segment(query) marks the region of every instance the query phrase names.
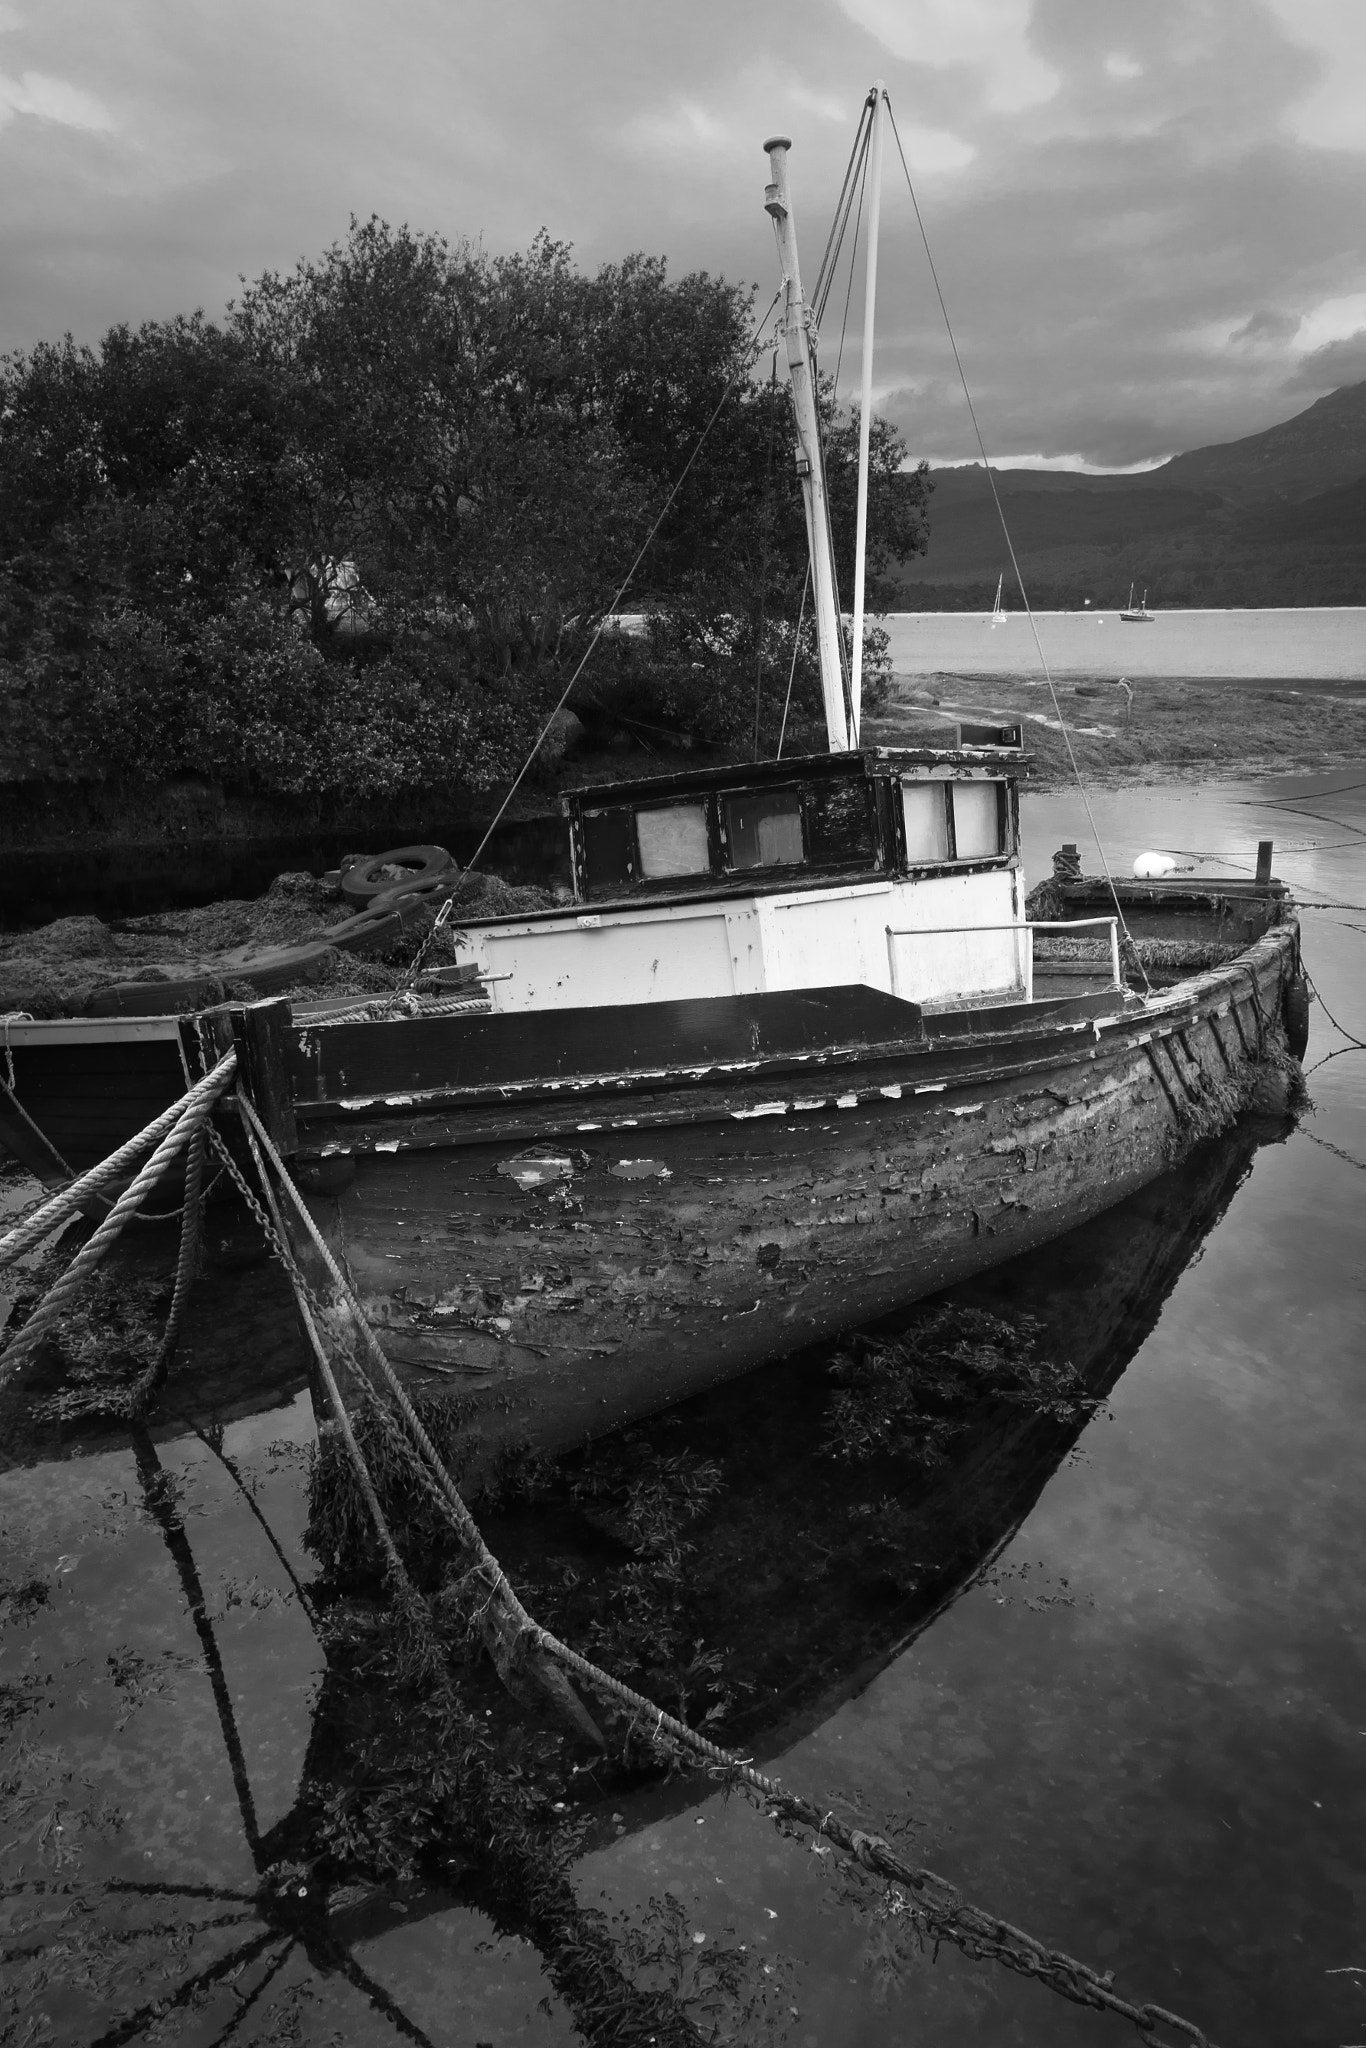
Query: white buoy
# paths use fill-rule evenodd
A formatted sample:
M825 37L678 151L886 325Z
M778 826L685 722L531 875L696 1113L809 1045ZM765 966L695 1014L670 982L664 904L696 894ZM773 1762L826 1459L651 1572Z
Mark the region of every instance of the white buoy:
M1135 877L1144 879L1168 876L1177 870L1177 862L1172 856L1155 850L1147 850L1138 855L1133 864L1133 873Z

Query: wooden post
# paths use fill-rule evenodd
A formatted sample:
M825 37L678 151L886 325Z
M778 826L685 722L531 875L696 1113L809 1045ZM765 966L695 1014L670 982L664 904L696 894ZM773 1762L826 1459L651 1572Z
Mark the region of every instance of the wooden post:
M1263 840L1258 842L1257 861L1255 879L1258 885L1269 883L1272 877L1273 840Z
M292 1025L292 1007L286 999L272 999L232 1011L233 1040L239 1057L238 1075L273 1142L285 1157L298 1150L298 1133L292 1106L292 1093L286 1060L286 1034Z

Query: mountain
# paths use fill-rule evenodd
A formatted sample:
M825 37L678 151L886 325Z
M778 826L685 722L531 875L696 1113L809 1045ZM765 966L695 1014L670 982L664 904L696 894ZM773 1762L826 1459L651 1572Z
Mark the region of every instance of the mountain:
M1234 442L1208 446L1175 457L1136 481L1140 488L1213 490L1240 504L1274 497L1293 502L1309 499L1335 486L1349 485L1366 476L1366 386L1366 382L1336 390L1287 421Z
M1188 451L1141 475L1098 477L1022 468L995 472L997 488L1032 601L1042 605L1116 604L1134 581L1157 605L1366 604L1366 382L1333 392L1286 422L1237 441ZM906 562L898 578L905 603L913 606L977 609L1006 570L1008 593L1014 582L989 479L979 466L956 466L934 471L928 555Z

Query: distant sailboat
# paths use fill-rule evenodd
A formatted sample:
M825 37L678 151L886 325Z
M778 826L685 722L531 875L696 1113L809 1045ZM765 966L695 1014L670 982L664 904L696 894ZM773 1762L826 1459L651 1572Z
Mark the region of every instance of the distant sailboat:
M1139 604L1135 607L1134 598L1135 585L1131 583L1128 605L1120 614L1121 621L1128 623L1152 622L1154 616L1146 607L1146 589Z
M1002 603L1003 583L1003 571L998 578L998 588L990 622L994 625L1006 622L1009 616Z

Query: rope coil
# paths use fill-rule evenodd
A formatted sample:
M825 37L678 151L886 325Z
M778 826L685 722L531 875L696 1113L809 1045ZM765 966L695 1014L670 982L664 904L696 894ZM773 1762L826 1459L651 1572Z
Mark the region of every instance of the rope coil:
M137 1156L172 1130L182 1117L206 1103L212 1104L226 1088L236 1069L236 1053L229 1051L205 1077L131 1139L97 1165L73 1180L71 1184L46 1200L0 1238L0 1270L9 1265L52 1233L61 1222L79 1212L84 1197L100 1191L107 1182L118 1179Z
M184 1100L192 1106L183 1108L152 1154L69 1265L0 1352L0 1385L29 1357L67 1309L85 1281L101 1261L153 1184L186 1146L195 1144L232 1071L226 1059ZM183 1235L177 1286L181 1308L189 1285L192 1251ZM35 1231L36 1217L10 1235L17 1237ZM164 1373L165 1359L159 1354L150 1371ZM185 1209L188 1227L192 1206L187 1182Z

